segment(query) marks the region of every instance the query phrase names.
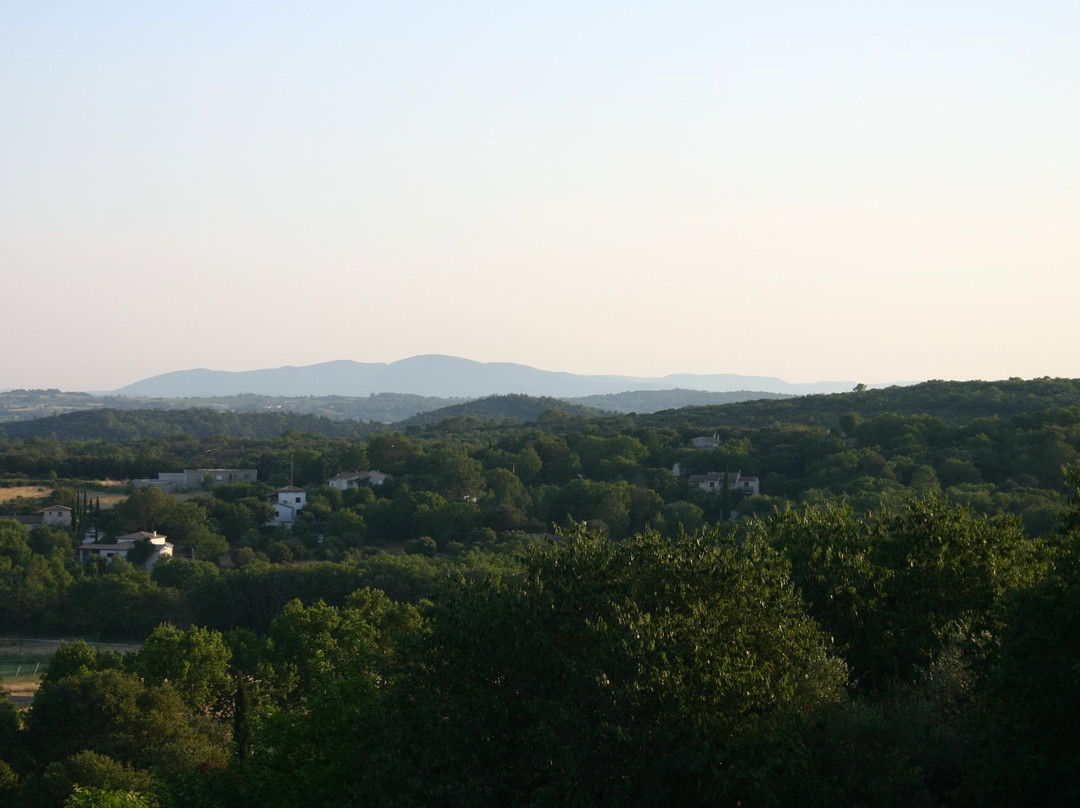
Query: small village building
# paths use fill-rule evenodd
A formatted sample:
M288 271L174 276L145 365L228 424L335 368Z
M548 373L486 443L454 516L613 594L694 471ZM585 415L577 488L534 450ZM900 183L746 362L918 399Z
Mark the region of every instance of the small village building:
M43 524L68 527L72 525L72 508L62 505L51 505L41 511Z
M274 517L267 524L268 526L291 525L295 522L299 514L306 505L306 491L299 487L290 485L279 489L269 496L268 500L274 509Z
M758 477L743 477L740 472L731 473L723 472L710 472L706 474L690 475L689 480L690 484L695 485L708 492L719 492L723 490L725 475L727 479L727 486L729 490L740 491L748 495L755 495L760 494L760 482Z
M326 482L329 487L342 491L366 483L375 486L381 485L393 476L376 470L358 471L342 472L335 475Z
M219 485L240 482L257 482L258 474L256 469L202 468L185 470L181 472L159 472L156 479L149 478L133 479L131 484L135 488L155 487L167 493L188 489L212 488Z
M110 563L116 557L127 559L128 555L133 551L139 542L148 542L152 549L151 554L141 566L149 572L160 560L173 556L174 545L168 542L166 536L155 531L138 531L117 537L111 542L84 541L79 548L79 560L84 563L88 563L96 558L103 558Z
M28 529L44 524L65 527L70 527L72 523L72 509L62 505L51 505L35 514L29 515L22 515L0 516L0 518L7 518L18 522Z
M691 438L691 444L693 448L704 451L713 450L720 446L721 442L717 433L710 436L702 436Z

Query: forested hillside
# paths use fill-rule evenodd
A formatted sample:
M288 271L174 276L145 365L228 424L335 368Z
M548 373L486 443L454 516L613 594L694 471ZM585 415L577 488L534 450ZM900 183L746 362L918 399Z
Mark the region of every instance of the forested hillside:
M521 395L496 395L445 407L415 415L393 426L397 428L443 424L441 428L457 419L469 419L473 423L479 421L505 425L539 421L545 412L554 411L572 415L597 417L605 414L603 410L548 397L536 397Z
M690 406L711 406L751 400L793 398L793 394L747 391L719 392L679 389L668 390L648 390L588 396L566 399L571 403L606 411L629 413L649 413Z
M0 635L81 636L145 643L124 657L77 642L62 647L27 713L0 699L0 803L17 807L124 798L131 805L728 805L1073 805L1080 798L1075 713L1080 697L1080 416L1074 380L949 383L637 415L599 416L524 397L493 397L399 432L353 422L293 421L194 413L94 413L107 420L78 423L80 438L0 436L0 493L44 486L47 494L5 499L0 512L29 516L54 503L72 506L75 524L31 527L0 518ZM105 544L133 531L156 531L176 546L175 557L145 572L148 545L121 559L81 564L75 550L89 530ZM259 480L177 492L123 488L124 480L188 468L257 468ZM761 494L697 485L691 474L759 479ZM306 500L294 522L271 525L279 487ZM380 484L326 485L337 472L371 469L390 475Z
M186 408L174 410L121 410L109 409L80 411L38 419L4 423L0 425L0 436L14 438L50 438L60 440L100 440L114 443L135 439L152 439L175 435L185 435L200 439L218 435L240 438L266 438L276 436L289 429L342 438L367 436L381 426L355 421L335 420L319 416L284 412L242 413L203 408Z
M714 407L687 407L678 411L681 421L696 427L707 428L718 423L734 426L759 426L774 422L832 427L844 413L855 412L865 419L888 413L904 415L927 415L953 425L964 424L978 418L1005 418L1080 405L1080 380L1045 377L1033 380L1013 379L989 382L976 381L966 382L932 381L917 384L826 395L817 395L778 400L755 400L724 406L722 419ZM643 425L671 424L671 412L662 412L642 418Z

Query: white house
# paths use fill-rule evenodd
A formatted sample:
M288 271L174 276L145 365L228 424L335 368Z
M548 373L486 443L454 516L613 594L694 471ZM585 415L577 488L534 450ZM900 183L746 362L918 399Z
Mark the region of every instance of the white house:
M72 523L72 509L62 505L52 505L32 515L16 515L8 516L0 515L0 518L6 518L14 520L31 530L35 527L43 524L70 527Z
M52 505L45 508L41 511L42 519L42 523L50 525L71 526L72 522L72 508L61 505Z
M718 448L722 444L717 434L714 433L712 436L702 436L691 438L691 444L693 448L704 451Z
M392 476L377 470L361 471L342 472L331 477L326 484L330 487L343 491L366 482L374 486L382 485L388 479L392 479Z
M756 477L743 477L740 472L731 473L715 472L710 472L703 475L691 475L688 480L692 485L696 485L705 491L718 492L723 489L725 473L728 481L728 489L741 491L749 495L755 495L760 494L760 480Z
M166 541L167 537L156 532L140 531L116 537L113 543L96 543L92 541L84 541L79 548L79 560L85 564L95 558L104 558L110 562L113 558L118 557L126 559L129 552L133 550L138 542L149 542L153 551L142 566L149 572L161 559L173 556L174 545Z
M273 526L284 524L291 525L296 519L301 510L306 506L306 492L301 488L294 486L289 486L279 489L269 496L269 501L274 509L275 516L266 525Z

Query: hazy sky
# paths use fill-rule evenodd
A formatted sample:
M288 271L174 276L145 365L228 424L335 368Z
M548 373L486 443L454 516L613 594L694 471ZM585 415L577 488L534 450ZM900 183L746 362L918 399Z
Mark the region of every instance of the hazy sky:
M576 372L646 375L725 372L779 376L790 381L848 379L866 382L1080 375L1080 4L1075 0L659 2L267 2L64 2L0 0L0 386L106 390L161 372L199 367L240 370L343 359L380 362L431 352Z

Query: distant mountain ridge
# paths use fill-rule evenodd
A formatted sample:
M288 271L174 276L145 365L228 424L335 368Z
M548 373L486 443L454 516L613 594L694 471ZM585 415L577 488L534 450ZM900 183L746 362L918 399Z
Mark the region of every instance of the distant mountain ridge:
M669 390L650 390L588 396L566 399L571 403L605 411L627 413L651 413L690 406L712 406L761 399L782 399L795 397L790 394L740 390L729 392L711 392L676 388Z
M672 374L661 378L606 375L579 375L565 372L547 371L516 363L486 363L443 355L420 355L390 363L363 363L346 359L299 367L294 366L246 371L222 371L195 369L161 374L112 391L113 395L167 398L176 397L203 397L248 394L283 396L367 396L382 393L397 393L439 397L477 398L492 395L518 394L567 398L682 387L707 392L755 391L793 395L850 391L856 382L846 381L791 383L772 377L725 374Z

